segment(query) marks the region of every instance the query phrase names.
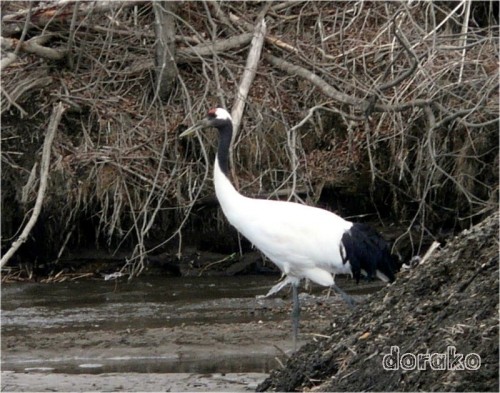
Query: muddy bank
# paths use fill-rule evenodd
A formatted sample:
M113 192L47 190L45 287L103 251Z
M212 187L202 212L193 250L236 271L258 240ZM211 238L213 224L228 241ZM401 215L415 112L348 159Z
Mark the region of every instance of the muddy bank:
M480 224L459 234L425 263L406 273L401 273L398 280L391 286L371 295L369 301L348 315L334 317L332 326L323 331L324 336L310 342L288 361L285 369L277 369L258 387L258 391L301 391L305 390L324 391L492 391L497 392L499 387L498 309L499 281L498 254L498 225L499 215L495 214ZM446 354L453 364L433 363L435 370L428 361L419 369L413 361L420 354ZM462 359L451 356L454 348L456 355L463 355ZM466 356L474 364L464 364Z

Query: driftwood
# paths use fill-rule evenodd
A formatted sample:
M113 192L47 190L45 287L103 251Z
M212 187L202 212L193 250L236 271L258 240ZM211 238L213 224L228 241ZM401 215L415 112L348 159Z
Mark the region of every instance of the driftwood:
M13 242L9 250L4 254L0 260L0 267L4 266L16 252L22 244L26 241L31 230L36 223L42 208L45 194L47 187L50 163L52 144L58 127L63 114L66 108L61 102L54 107L45 138L43 148L40 169L40 182L36 201L30 218L17 240Z

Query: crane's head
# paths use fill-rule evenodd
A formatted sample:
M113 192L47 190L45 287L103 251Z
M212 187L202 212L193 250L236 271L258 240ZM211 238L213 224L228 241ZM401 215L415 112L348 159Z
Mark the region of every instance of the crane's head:
M211 108L208 112L206 117L197 123L180 134L180 138L190 135L199 130L205 128L210 127L214 127L219 128L223 126L228 124L232 124L232 119L229 113L226 109L222 108Z

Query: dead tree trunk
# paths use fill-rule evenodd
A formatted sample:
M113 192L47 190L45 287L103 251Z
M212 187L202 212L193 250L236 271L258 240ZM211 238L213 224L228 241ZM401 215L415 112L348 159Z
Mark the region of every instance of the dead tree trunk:
M156 75L156 81L155 96L158 95L161 100L167 100L175 83L177 76L177 72L175 56L175 24L174 13L177 2L167 1L152 2L155 15L156 53L155 57Z

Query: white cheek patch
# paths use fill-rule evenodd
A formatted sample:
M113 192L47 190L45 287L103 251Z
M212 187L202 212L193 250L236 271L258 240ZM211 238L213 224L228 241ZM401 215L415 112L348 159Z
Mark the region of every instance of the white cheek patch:
M215 112L216 116L217 119L224 120L231 120L232 122L232 119L228 111L222 108L217 108Z

